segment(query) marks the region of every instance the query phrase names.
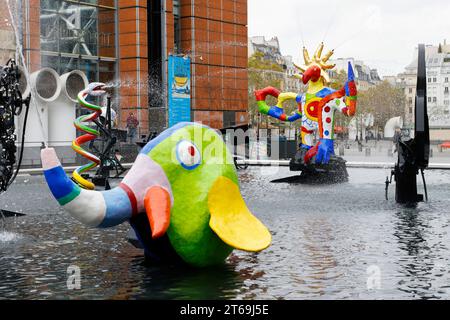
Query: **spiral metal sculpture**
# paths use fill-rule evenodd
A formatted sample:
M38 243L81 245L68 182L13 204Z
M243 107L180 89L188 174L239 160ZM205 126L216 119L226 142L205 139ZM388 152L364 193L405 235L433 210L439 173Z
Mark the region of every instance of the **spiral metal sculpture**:
M102 83L90 83L87 88L78 94L78 101L81 106L95 112L90 114L78 117L74 122L74 126L80 131L84 132L85 134L76 138L72 143L72 149L77 153L89 160L90 162L75 169L72 175L73 180L81 186L82 188L92 190L95 188L95 184L89 181L82 176L83 173L97 167L100 163L99 157L84 149L80 146L82 145L96 139L100 135L99 131L88 125L89 121L91 123L98 119L102 112L101 107L86 101L87 96L101 96L107 92L103 89L106 85Z

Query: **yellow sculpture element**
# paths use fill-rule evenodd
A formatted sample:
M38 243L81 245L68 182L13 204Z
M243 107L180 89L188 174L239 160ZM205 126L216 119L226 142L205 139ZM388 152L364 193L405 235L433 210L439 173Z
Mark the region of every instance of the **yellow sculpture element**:
M330 50L323 58L322 54L324 47L323 41L319 46L314 55L312 59L311 59L307 49L304 46L303 50L303 54L305 65L300 65L294 64L296 68L300 70L301 74L293 75L297 78L302 79L302 74L311 67L314 66L318 66L321 70L321 79L316 82L310 82L308 88L308 92L313 94L321 90L326 84L330 82L330 78L326 70L334 69L335 64L327 64L328 61L334 53L334 50Z
M281 93L278 98L277 106L280 108L283 108L283 103L289 100L296 100L298 94L296 93L288 92L284 92L286 93Z
M210 191L208 197L208 206L211 216L209 224L212 230L227 244L237 249L253 252L257 252L266 249L271 243L271 235L268 229L254 216L250 212L240 194L238 186L229 179L224 177L219 177Z

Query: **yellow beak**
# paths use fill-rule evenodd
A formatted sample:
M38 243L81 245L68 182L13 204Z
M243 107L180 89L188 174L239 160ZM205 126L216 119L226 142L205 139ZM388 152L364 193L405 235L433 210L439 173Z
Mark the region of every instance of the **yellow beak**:
M271 245L271 235L269 231L248 209L240 193L239 188L233 181L225 177L219 177L215 182L208 195L208 206L211 216L209 224L211 228L219 237L223 241L230 246L240 250L255 252L262 251Z

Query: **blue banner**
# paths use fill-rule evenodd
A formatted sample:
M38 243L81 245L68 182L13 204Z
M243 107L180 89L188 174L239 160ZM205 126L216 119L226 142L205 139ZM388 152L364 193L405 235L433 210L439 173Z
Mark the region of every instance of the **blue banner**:
M181 122L187 122L191 121L191 81L190 58L186 57L169 56L168 63L168 116L169 128Z

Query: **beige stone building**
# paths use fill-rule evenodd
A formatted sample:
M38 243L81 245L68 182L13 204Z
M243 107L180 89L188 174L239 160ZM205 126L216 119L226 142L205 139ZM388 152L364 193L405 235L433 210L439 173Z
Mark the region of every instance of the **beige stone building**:
M426 46L427 88L428 110L430 125L430 136L432 141L445 141L450 140L450 45L445 42L436 46L430 45ZM405 71L398 75L398 85L404 90L406 98L404 117L404 125L413 128L417 73L417 59L414 59L405 69ZM417 56L417 47L414 55Z

